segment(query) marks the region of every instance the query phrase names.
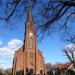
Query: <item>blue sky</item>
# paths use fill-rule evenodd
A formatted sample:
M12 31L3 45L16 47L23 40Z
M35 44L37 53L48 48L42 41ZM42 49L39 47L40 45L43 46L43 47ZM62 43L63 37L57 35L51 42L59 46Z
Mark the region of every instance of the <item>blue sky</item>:
M60 38L59 34L55 34L52 36L48 36L50 37L45 38L45 40L43 40L40 44L39 42L39 47L43 53L46 61L47 62L54 64L57 63L64 63L68 61L66 56L65 55L63 51L64 47L68 44L66 43L64 43L64 42L60 40Z
M20 22L19 20L17 24L17 22L11 27L7 27L12 24L14 23L9 23L9 25L3 21L0 22L0 68L7 68L12 67L12 62L13 58L14 54L13 56L15 50L19 48L23 45L24 33L23 35L24 31L24 27L25 21L24 20L20 20ZM64 63L68 61L68 60L64 53L63 52L63 48L67 45L69 44L67 43L66 43L60 40L60 34L59 36L58 32L54 33L52 35L45 38L40 42L38 42L38 47L42 52L44 56L46 64L47 63L53 63L51 64L60 63Z

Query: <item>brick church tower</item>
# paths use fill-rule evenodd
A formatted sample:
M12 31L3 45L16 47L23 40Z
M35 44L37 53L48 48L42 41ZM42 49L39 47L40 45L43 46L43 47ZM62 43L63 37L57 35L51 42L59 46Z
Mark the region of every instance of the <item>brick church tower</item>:
M24 43L23 47L16 51L14 56L13 63L13 75L18 75L16 74L21 73L25 75L29 73L34 74L44 74L44 67L45 69L44 62L44 58L42 54L38 48L37 43L36 30L35 25L32 14L32 9L30 6L28 9L27 18L25 30L25 34Z

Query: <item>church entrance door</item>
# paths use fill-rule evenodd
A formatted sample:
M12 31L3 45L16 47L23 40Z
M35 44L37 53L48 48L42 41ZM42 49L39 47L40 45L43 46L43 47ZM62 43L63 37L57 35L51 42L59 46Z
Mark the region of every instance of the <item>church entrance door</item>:
M34 74L34 66L32 65L31 64L29 70L30 74L34 75L32 74Z

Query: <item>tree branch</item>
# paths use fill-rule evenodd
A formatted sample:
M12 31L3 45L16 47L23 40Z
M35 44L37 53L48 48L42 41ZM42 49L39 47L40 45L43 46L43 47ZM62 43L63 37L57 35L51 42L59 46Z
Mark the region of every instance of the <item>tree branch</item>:
M70 56L66 50L64 50L65 53L69 60L73 63L73 61Z
M21 0L16 0L11 3L10 4L13 4L11 5L15 4L14 8L6 18L4 18L7 22L14 13L18 5ZM7 7L8 9L8 6L9 2L7 5ZM6 12L7 9L4 11Z

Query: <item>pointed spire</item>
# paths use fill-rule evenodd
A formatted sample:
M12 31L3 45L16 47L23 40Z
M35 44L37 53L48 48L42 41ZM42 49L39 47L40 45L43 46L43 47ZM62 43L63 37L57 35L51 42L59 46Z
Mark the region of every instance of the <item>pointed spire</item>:
M29 5L28 10L27 21L33 21L32 11L32 7L30 6Z

